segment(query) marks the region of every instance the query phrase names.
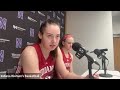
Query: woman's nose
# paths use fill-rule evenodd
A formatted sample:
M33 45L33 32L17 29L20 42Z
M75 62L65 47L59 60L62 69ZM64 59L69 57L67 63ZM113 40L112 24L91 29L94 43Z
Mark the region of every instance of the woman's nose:
M56 38L54 36L52 40L54 42L56 42Z

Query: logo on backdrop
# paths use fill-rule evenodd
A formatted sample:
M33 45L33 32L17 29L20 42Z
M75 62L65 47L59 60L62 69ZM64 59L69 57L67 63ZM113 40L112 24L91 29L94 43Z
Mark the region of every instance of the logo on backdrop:
M16 38L16 48L21 48L22 46L22 38Z
M43 22L44 21L40 20L40 27L41 25Z
M39 14L42 16L44 16L46 15L41 12L39 10L38 13Z
M35 11L30 11L33 13L35 13Z
M27 45L33 45L34 43L27 42Z
M62 24L64 24L64 20L62 18Z
M18 11L18 16L17 17L23 20L23 11Z
M60 14L60 11L57 12Z
M30 28L30 37L34 37L34 29Z
M61 15L64 16L64 15L61 11Z
M55 19L55 12L53 10L53 16Z
M0 17L0 29L6 30L7 19L5 18Z
M7 41L11 41L6 39L0 38L0 42L4 42L5 43Z
M19 27L15 25L13 25L13 29L18 29L16 30L22 31L26 30L26 29Z
M62 29L65 27L61 26L61 30Z
M11 57L14 58L19 58L20 56L20 54L11 53Z
M47 15L47 19L50 19L50 17L51 16Z
M37 22L38 21L34 19L29 16L28 17L27 19L33 22Z
M60 17L57 16L57 19L60 20Z
M4 50L0 50L0 62L3 62L4 58Z

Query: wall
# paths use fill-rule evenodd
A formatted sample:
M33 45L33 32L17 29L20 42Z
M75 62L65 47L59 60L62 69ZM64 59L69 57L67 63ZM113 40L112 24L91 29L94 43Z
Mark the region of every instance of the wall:
M94 58L97 61L101 64L101 60L97 58L97 57L94 53L90 53L90 51L92 51L97 48L100 49L108 48L108 51L106 52L106 56L109 60L109 64L108 64L107 68L111 70L114 70L114 65L113 44L113 40L112 23L112 18L111 11L67 11L66 14L66 33L70 33L73 34L74 37L76 42L79 42L82 46L86 48L86 50L89 50L88 54ZM75 57L75 53L73 50L72 52L74 55L74 60L73 64L74 70L75 73L80 74L84 73L88 68L88 61L85 56L83 58L79 60L79 59ZM93 68L98 69L98 66L94 64L93 63ZM108 61L105 62L108 63Z
M118 16L113 16L112 20L113 26L113 34L120 34L120 18L119 20L120 17Z
M45 20L49 18L51 18L55 19L59 21L61 25L61 37L64 33L65 19L65 11L0 11L0 71L7 71L5 70L10 69L17 65L22 49L27 45L29 45L35 43L37 40L37 34L39 30L41 23Z

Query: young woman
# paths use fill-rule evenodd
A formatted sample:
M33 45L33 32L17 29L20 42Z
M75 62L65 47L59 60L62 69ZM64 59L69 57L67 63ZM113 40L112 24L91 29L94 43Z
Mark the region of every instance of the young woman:
M74 43L74 39L72 35L70 34L65 34L61 40L60 44L61 52L62 50L63 60L64 62L67 70L70 72L73 72L72 61L73 63L73 56L71 52L72 48L72 44Z
M72 44L74 43L74 39L72 35L70 34L65 34L60 41L60 48L62 53L63 59L64 64L66 68L69 72L74 74L76 76L80 77L80 76L75 74L73 71L72 63L73 61L73 56L71 52L72 48ZM56 75L56 78L58 78L62 79L62 77L58 72ZM81 78L83 78L82 76Z
M22 76L24 73L24 76L35 74L40 76L39 78L44 79L51 79L53 76L54 72L53 72L54 70L55 60L57 47L60 39L60 27L59 23L53 20L47 19L49 20L47 20L43 23L42 24L39 31L38 35L39 39L39 42L34 44L31 46L27 46L23 51L20 58L19 66L21 65L22 68L19 70L20 69L19 67L18 70L17 71L19 74L19 71ZM30 76L29 78L31 78Z

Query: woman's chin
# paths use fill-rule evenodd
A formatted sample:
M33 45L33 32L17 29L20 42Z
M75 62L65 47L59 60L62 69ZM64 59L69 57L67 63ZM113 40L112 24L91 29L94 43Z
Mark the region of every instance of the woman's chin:
M50 50L54 50L56 47L57 46L50 46Z
M49 49L52 51L56 49L54 48Z

